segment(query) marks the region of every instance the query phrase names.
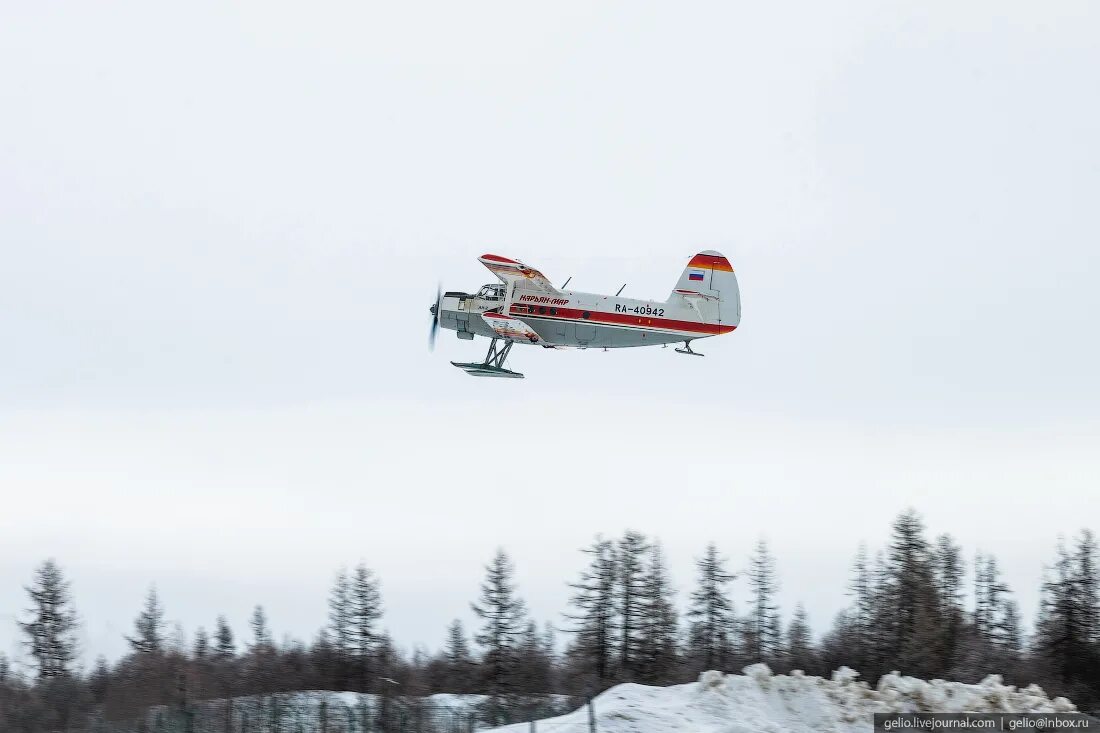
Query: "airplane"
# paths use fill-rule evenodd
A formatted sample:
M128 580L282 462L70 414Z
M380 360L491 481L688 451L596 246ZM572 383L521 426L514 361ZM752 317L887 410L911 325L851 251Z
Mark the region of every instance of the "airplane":
M478 258L501 282L483 285L475 294L453 291L437 292L436 301L431 307L432 321L429 344L433 350L438 328L452 330L464 341L481 335L491 340L485 360L471 363L450 362L474 377L523 378L523 374L504 368L504 363L514 343L538 345L548 348L621 348L685 342L677 353L702 356L690 347L693 340L732 332L739 325L741 314L739 287L731 264L720 252L709 250L693 255L666 301L636 299L614 296L569 291L555 286L541 272L519 261L489 253Z

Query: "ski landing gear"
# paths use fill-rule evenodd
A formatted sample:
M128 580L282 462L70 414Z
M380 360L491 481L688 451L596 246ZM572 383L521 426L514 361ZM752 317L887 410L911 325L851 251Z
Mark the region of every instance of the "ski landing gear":
M696 356L700 356L701 357L706 355L695 352L691 349L690 344L691 339L689 339L684 341L684 348L676 348L675 350L677 353Z
M495 338L491 340L488 352L483 362L467 363L450 362L455 366L463 370L469 375L479 377L517 378L523 378L524 374L502 368L503 364L515 342L507 341L501 349L497 348L498 339Z

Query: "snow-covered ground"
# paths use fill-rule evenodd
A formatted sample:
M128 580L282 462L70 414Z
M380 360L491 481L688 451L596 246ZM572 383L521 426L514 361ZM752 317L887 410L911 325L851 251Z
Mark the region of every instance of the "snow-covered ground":
M698 682L664 688L624 683L608 690L594 700L597 729L601 733L867 733L873 713L919 712L1075 712L1075 706L1064 698L1049 699L1042 689L1033 685L1023 689L1003 685L1000 676L991 676L975 685L937 680L927 681L893 674L884 676L875 689L858 680L858 674L843 667L829 679L800 675L773 675L765 664L746 666L743 675L726 675L714 671L702 673ZM581 709L563 716L537 722L538 733L588 733L588 710ZM494 733L529 733L529 723L496 728Z

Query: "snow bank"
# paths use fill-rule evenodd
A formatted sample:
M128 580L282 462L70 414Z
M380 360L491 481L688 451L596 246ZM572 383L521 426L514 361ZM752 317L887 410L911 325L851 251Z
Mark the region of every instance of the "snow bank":
M917 712L1069 712L1077 710L1066 698L1051 699L1036 685L1021 690L1003 684L1001 676L993 675L975 685L938 680L926 681L893 673L882 678L876 690L858 679L858 672L842 666L830 679L808 676L797 670L789 675L774 675L764 663L745 667L743 675L728 675L714 671L703 672L696 683L667 687L653 687L635 684L621 684L599 695L594 702L599 733L867 733L872 713ZM539 733L588 733L588 712L584 709L538 722ZM494 729L498 733L529 733L528 723Z

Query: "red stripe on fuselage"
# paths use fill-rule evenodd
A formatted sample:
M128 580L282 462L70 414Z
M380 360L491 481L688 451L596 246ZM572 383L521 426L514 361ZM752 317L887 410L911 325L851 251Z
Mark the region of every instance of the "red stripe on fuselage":
M697 322L636 315L629 313L617 313L589 310L590 315L588 319L583 318L584 309L556 307L556 314L549 314L550 308L545 306L546 313L529 312L526 306L511 305L509 313L519 317L527 316L549 320L561 320L609 326L628 326L636 328L650 328L711 335L719 335L732 332L736 327L720 324L706 324Z

